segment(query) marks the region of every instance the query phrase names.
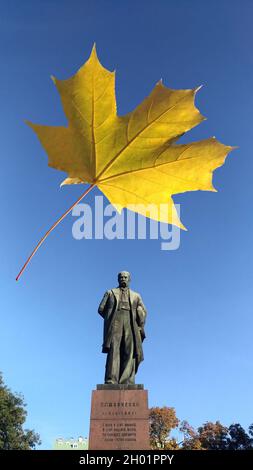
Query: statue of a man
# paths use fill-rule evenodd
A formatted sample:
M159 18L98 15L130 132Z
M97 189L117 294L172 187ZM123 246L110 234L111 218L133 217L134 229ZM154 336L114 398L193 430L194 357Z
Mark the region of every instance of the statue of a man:
M107 353L107 357L105 375L105 383L110 384L135 384L135 375L138 369L140 362L144 360L143 355L142 343L145 337L144 327L146 315L146 309L139 294L129 289L130 277L130 273L123 271L118 274L119 287L106 291L97 311L104 319L104 336L102 352Z

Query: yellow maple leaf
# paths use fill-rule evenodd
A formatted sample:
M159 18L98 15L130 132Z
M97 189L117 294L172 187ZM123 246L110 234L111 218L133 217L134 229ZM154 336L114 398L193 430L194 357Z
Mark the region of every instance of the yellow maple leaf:
M215 191L212 184L212 171L224 163L225 157L234 148L222 144L213 138L187 144L175 145L176 140L204 119L194 104L195 95L199 88L183 90L168 89L159 81L146 99L131 112L124 116L117 116L115 93L115 72L110 72L102 66L98 59L94 45L89 59L71 79L63 80L53 79L60 94L64 111L68 120L68 127L59 127L39 125L28 122L37 135L48 155L49 166L66 172L68 176L61 184L89 183L89 187L72 206L51 228L41 240L18 275L17 279L44 240L53 229L92 188L97 186L118 210L129 207L133 210L156 220L176 225L184 229L177 215L172 198L173 194L197 190L206 190ZM150 206L157 207L157 211L149 210Z

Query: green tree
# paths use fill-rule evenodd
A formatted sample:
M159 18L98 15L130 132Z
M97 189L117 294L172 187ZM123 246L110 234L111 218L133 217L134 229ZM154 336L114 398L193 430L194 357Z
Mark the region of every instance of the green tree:
M0 450L12 450L16 449L21 450L32 450L35 446L40 444L40 436L32 430L23 429L23 425L26 419L27 414L26 407L23 396L19 394L13 393L11 391L4 383L1 372L0 375Z
M161 408L155 407L150 409L149 417L150 427L150 440L151 448L156 449L178 449L178 444L174 438L169 438L169 435L172 429L176 428L179 424L179 420L176 416L175 409L170 407L165 407L165 406Z
M247 434L247 433L244 429L239 423L235 423L235 424L230 425L228 429L229 434L228 443L228 449L231 450L246 450L253 449L253 438L249 436L253 435L252 434L251 429L252 424L249 429L249 434Z
M253 439L253 422L249 427L249 434Z

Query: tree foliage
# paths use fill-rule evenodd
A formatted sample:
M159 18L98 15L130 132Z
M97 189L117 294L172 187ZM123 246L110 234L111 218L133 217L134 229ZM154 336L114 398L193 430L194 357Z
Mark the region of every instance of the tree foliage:
M226 449L227 445L228 435L228 428L224 426L218 421L214 422L216 423L208 422L204 423L204 425L198 428L198 437L202 448L206 450L222 450Z
M169 435L172 429L176 428L179 424L179 420L176 416L175 410L174 408L166 407L165 406L161 408L158 407L152 408L151 407L149 416L150 424L150 437L151 447L155 449L157 448L164 449L175 449L175 439L169 439Z
M231 450L246 450L253 449L253 436L252 429L253 431L253 426L252 424L249 428L249 434L245 431L243 427L238 423L230 425L228 430L229 432L228 449Z
M253 450L253 423L249 427L248 432L238 423L231 424L228 428L218 421L214 422L206 422L195 430L186 420L180 421L176 416L175 409L167 407L159 408L157 407L150 410L150 439L151 447L157 449L170 449L174 450L178 449L187 450ZM179 442L170 435L171 431L176 428L183 436L183 440Z
M183 421L182 421L180 425L179 430L184 435L184 439L182 443L182 448L185 450L203 450L199 436L198 432L185 420Z
M0 450L32 450L35 446L40 444L40 436L32 430L23 429L27 414L26 407L23 396L19 394L13 393L11 391L4 383L1 373L0 374Z

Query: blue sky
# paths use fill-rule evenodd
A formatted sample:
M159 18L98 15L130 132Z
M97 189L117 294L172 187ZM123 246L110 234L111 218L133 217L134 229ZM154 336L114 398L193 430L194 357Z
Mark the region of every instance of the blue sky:
M253 422L252 281L252 156L253 60L251 51L253 6L251 1L146 0L22 1L7 0L1 3L0 35L1 69L0 79L1 101L1 173L2 228L0 233L1 267L1 296L0 366L6 382L12 389L23 393L28 406L27 426L41 433L44 448L50 448L55 437L88 436L91 391L103 380L105 355L101 354L102 320L97 313L97 306L105 290L115 286L117 271L125 269L132 273L132 288L141 293L148 309L147 338L144 344L145 359L136 378L149 390L149 406L174 406L179 417L197 426L208 420L219 420L226 425L237 421L246 427ZM172 88L188 88L204 85L196 99L197 106L208 119L184 136L185 143L214 135L224 144L240 146L228 158L225 165L214 173L214 184L218 192L195 192L175 196L174 201L181 204L181 217L189 231L181 233L181 245L177 251L160 251L160 240L73 240L72 231L73 218L70 214L50 236L17 284L15 278L26 257L44 232L81 194L82 187L58 187L65 175L48 167L45 153L24 119L48 125L65 125L66 121L57 92L50 78L51 73L60 79L69 78L87 59L95 41L100 62L110 70L116 69L116 89L119 115L129 112L148 94L159 79ZM88 195L87 202L92 205L96 191Z

